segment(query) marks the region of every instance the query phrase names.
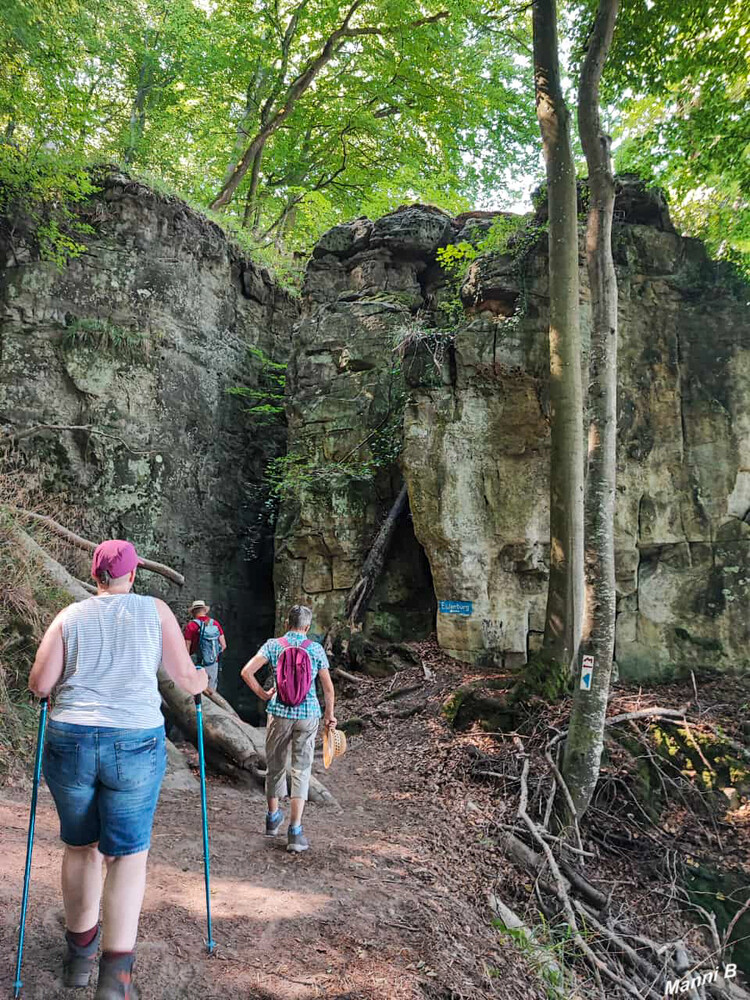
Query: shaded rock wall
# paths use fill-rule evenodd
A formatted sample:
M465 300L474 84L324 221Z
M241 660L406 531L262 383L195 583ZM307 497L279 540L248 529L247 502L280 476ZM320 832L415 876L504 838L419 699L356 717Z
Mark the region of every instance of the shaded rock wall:
M235 669L273 629L272 534L257 487L268 459L284 450L284 427L260 425L245 413L247 404L225 392L234 385L255 386L263 376L261 363L248 349L256 347L279 362L287 357L298 304L273 283L268 273L244 260L219 228L174 199L162 197L121 175L111 175L83 215L96 228L85 254L61 270L37 257L33 231L22 219L6 220L2 230L0 286L0 426L22 429L39 424L90 426L106 434L83 431L45 431L20 443L29 471L53 493L66 492L83 513L89 535L122 535L185 573L187 584L182 592L150 574L147 588L166 597L181 616L194 596L209 600L228 633L227 688L231 694Z
M373 223L366 219L335 228L321 238L308 269L304 290L305 312L295 334L288 379L288 454L302 459L315 475L304 474L281 511L276 532L276 596L278 617L296 600L311 603L315 612L314 630L322 632L343 615L347 593L357 577L379 525L398 493L403 478L398 463L406 391L396 345L413 312L423 305L430 260L451 231L450 219L441 212L416 208L391 215ZM421 638L434 628L434 595L427 561L415 538L410 516L401 520L388 565L371 603L365 630L381 639Z
M289 402L290 446L322 463L378 459L372 448L383 425L394 442L397 425L384 419L399 382L404 388L403 446L398 462L381 463L374 479L363 482L332 479L324 504L309 496L285 506L277 535L277 601L312 600L323 627L342 614L347 589L397 486L399 466L408 483L413 531L431 567L416 578L418 548L397 547L390 571L401 582L390 590L391 612L402 624L417 604L421 628L432 611L426 588L431 585L437 600L471 602L471 615L436 614L440 645L462 660L508 665L524 661L542 640L548 560L547 254L545 236L520 260L496 255L476 262L462 291L468 316L452 342L414 335L414 313L428 313L447 292L434 256L438 245L463 238L468 227L490 223L479 215L454 219L417 205L374 222L364 220L336 228L321 239L308 272L306 313L294 345L292 394ZM647 200L630 186L618 198L614 241L620 288L620 368L617 554L619 601L616 655L621 674L654 676L673 667L745 667L750 612L750 425L750 333L746 290L731 289L698 242L674 234L662 203L649 215ZM587 281L581 249L584 334L589 321ZM406 344L403 360L394 374L394 346ZM383 596L378 594L368 627L375 625ZM521 318L508 318L518 304Z

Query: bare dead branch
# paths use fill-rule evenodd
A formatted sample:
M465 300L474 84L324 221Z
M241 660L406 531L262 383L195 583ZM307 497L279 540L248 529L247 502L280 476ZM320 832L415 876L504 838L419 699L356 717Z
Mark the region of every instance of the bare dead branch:
M164 449L155 449L145 450L132 448L121 436L103 430L95 426L89 425L45 424L38 424L20 431L15 431L0 438L0 448L34 436L43 431L65 431L72 432L79 431L117 441L132 454L142 455L155 454Z
M92 553L97 547L95 543L78 535L61 525L49 516L43 515L17 507L8 505L7 509L12 513L22 516L41 524L46 528L77 547ZM166 565L146 559L141 559L143 568L161 575L182 587L185 582L184 576Z

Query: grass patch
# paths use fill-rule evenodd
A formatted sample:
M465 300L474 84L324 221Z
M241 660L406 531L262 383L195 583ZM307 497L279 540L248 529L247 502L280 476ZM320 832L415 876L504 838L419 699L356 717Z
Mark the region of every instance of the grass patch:
M99 352L133 362L148 357L150 353L151 341L144 331L120 328L106 320L95 318L87 319L76 319L66 330L63 336L63 347L67 350L82 349Z

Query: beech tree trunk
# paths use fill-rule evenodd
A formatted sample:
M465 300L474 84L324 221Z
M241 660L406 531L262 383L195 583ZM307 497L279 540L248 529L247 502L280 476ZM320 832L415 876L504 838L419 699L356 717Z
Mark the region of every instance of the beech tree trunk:
M257 230L260 216L259 210L258 195L260 176L260 171L265 145L263 145L258 150L253 160L251 171L251 175L250 186L247 195L243 218L243 227L248 229Z
M562 770L579 818L588 808L598 779L604 740L604 724L612 670L616 613L614 519L616 488L617 382L617 283L612 252L612 226L615 192L609 137L604 133L600 117L599 90L602 73L613 36L619 0L600 0L581 73L578 102L579 133L587 162L590 199L586 237L586 254L591 296L592 318L589 382L589 427L585 514L585 599L581 653L593 658L593 671L586 687L584 673L576 687Z
M128 142L124 152L124 164L129 167L134 161L139 150L145 129L146 119L146 106L149 93L152 87L153 61L151 56L147 55L141 64L139 71L138 85L131 109Z
M362 624L373 592L380 577L399 517L407 505L408 499L407 485L404 483L377 535L358 579L351 589L347 599L346 612L350 625L354 627Z
M583 595L583 429L578 254L577 196L575 168L570 139L569 113L561 89L557 33L556 0L533 0L533 38L536 106L545 155L549 213L549 274L550 320L549 332L551 440L550 451L550 570L543 651L543 658L566 670L573 670L579 642Z

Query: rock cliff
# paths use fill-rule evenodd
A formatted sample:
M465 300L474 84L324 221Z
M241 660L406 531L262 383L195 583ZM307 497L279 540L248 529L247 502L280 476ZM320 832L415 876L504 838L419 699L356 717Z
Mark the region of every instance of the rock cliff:
M431 627L436 601L449 602L436 615L439 642L455 657L478 663L508 665L524 662L540 642L544 619L548 549L547 268L546 235L509 254L484 255L473 264L461 294L465 312L454 330L436 328L430 317L451 292L436 261L436 249L491 223L481 212L454 220L430 207L410 206L374 222L364 219L330 230L317 245L305 282L305 309L290 361L289 446L297 476L277 526L276 577L278 608L297 598L312 601L320 630L342 615L347 593L403 476L408 483L410 508L368 617L365 630L388 640L420 635ZM747 289L738 288L708 259L701 244L673 233L664 203L651 197L630 179L618 198L614 239L620 302L620 370L617 535L618 614L616 656L621 675L650 675L703 666L745 669L750 615L750 333ZM584 334L589 320L586 274L581 254Z
M264 378L263 356L285 362L298 309L297 301L275 285L268 273L245 260L220 229L176 199L164 197L122 175L110 174L83 214L94 230L84 254L62 269L38 258L33 225L22 218L6 219L0 231L0 317L0 425L7 431L50 425L18 443L24 471L53 494L66 493L82 513L89 535L127 535L146 553L170 561L186 575L186 589L167 588L161 578L149 577L149 589L166 597L181 615L196 595L209 601L229 633L228 676L273 628L272 533L258 489L267 460L284 450L284 425L260 424L246 413L248 403L227 393L228 388L257 386Z
M179 594L149 580L182 613L194 595L209 599L232 639L229 673L272 631L282 614L293 600L312 603L319 633L343 616L346 597L405 478L410 498L365 622L365 635L390 642L424 636L436 627L441 645L458 658L490 666L523 663L539 644L543 625L548 551L547 236L530 230L505 254L486 254L475 261L461 290L451 287L437 261L437 249L491 226L493 213L468 213L454 220L432 207L408 206L375 221L361 219L332 229L319 241L307 271L301 320L298 303L239 253L220 229L182 204L113 172L83 212L93 231L84 254L62 269L39 259L33 224L21 217L0 224L0 425L4 431L38 428L18 443L5 469L75 503L88 534L125 534L186 572L187 588ZM746 290L730 284L697 243L673 233L665 206L629 181L618 199L614 240L620 293L620 374L617 532L618 612L616 656L621 674L654 676L676 667L746 668L750 575L750 336ZM259 421L228 388L263 386L270 361L288 362L287 422ZM273 545L264 480L271 467L282 501ZM586 275L581 267L584 331L588 322Z

